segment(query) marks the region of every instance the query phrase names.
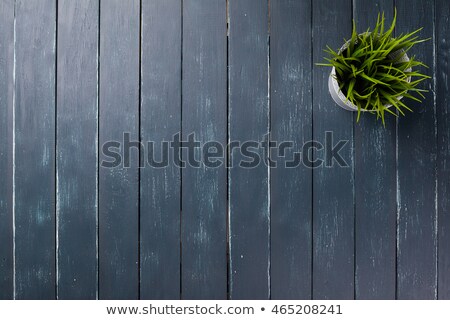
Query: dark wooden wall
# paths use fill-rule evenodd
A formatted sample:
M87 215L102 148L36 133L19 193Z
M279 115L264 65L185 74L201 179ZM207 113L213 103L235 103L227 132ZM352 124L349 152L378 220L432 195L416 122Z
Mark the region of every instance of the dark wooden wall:
M450 71L450 6L447 0L113 0L1 0L0 5L0 259L0 299L406 299L450 299L450 107L448 78ZM413 53L430 67L425 71L432 78L423 85L429 91L423 104L408 102L414 112L402 119L388 118L385 128L372 117L364 115L357 124L355 114L335 106L327 90L328 69L315 66L323 57L326 44L337 49L350 34L353 18L361 31L374 24L378 13L383 10L391 21L396 6L398 13L397 34L424 27L421 35L431 40L416 47ZM260 141L268 137L274 141L292 141L296 151L312 139L322 142L331 131L334 142L348 140L341 153L348 166L343 168L327 160L319 167L267 167L267 153L257 151L264 161L250 170L236 165L246 158L238 152L226 150L224 155L229 166L180 168L171 156L169 166L159 169L141 166L148 156L136 146L124 160L130 165L113 168L101 167L103 143L113 140L153 141L156 146L178 134L185 140L192 132L200 142ZM325 157L324 150L316 149L312 156ZM155 146L154 159L159 159L162 151ZM283 156L293 158L292 149ZM273 160L284 155L272 154Z

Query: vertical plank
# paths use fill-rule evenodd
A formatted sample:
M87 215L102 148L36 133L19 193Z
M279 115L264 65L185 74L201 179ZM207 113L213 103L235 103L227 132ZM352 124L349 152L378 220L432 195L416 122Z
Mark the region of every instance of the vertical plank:
M157 0L142 3L142 30L141 137L144 143L151 141L155 144L147 149L147 161L141 171L140 217L141 221L141 299L180 299L180 168L174 164L173 153L167 154L162 144L170 141L174 135L180 132L181 126L181 0ZM160 162L165 158L169 162L162 167L154 166L149 160Z
M412 101L408 101L408 106L415 111L398 120L398 223L397 298L402 299L436 299L437 268L436 251L437 238L436 233L436 151L436 118L433 92L434 88L433 81L429 80L423 86L430 90L426 95L426 99L422 104ZM424 26L421 36L433 38L434 10L434 1L430 0L423 1L413 0L412 1L396 3L398 12L397 34L410 32ZM411 54L428 66L433 67L433 41L428 41L413 48ZM424 71L432 75L432 68ZM415 8L412 15L411 8Z
M97 145L97 73L98 41L98 1L94 0L71 1L67 0L58 0L57 85L57 179L58 265L58 299L95 299L97 294Z
M0 299L13 299L13 196L12 194L13 186L13 99L14 81L13 77L14 45L14 0L9 0L0 2L0 39L0 175L3 181L0 185L0 290Z
M15 277L16 299L52 299L56 297L55 256L55 131L55 70L56 0L33 1L16 0L16 70L15 107L15 246Z
M99 117L99 145L103 148L100 152L99 185L99 295L100 299L137 299L139 295L138 231L138 148L131 148L123 143L127 133L131 142L136 142L139 138L138 130L139 124L138 112L139 106L139 69L140 13L139 1L105 0L100 3L100 94ZM104 144L111 141L121 142L121 163L117 166L109 167L112 160L103 153ZM125 156L129 149L129 157Z
M450 236L450 200L449 196L450 192L450 101L449 93L450 61L450 2L443 0L436 0L436 49L435 58L437 63L435 69L436 89L436 93L438 133L438 168L437 172L438 186L438 222L439 246L438 259L439 263L438 268L439 272L438 295L438 299L450 299L450 254L449 250Z
M396 127L396 117L387 117L385 126L372 114L362 114L359 123L355 123L355 198L356 202L355 225L356 263L355 286L357 299L395 299L396 269ZM385 12L387 25L392 21L394 4L392 0L381 0L377 1L363 0L354 0L353 12L358 32L363 32L369 28L374 29L378 13Z
M285 150L285 156L272 155L277 161L277 168L271 168L271 298L276 299L311 299L312 217L312 170L303 164L298 164L294 167L290 164L295 158L295 152L301 151L303 144L312 139L312 116L311 31L311 1L294 1L271 0L270 18L271 34L270 48L271 96L271 124L272 140L279 142L293 142L292 146Z
M241 143L248 141L262 142L269 133L268 78L268 5L266 0L229 0L229 141L237 141ZM257 152L261 160L257 167L245 168L239 163L248 159L242 156L242 152L235 149L231 156L231 167L229 171L229 215L230 281L229 287L231 299L269 299L269 223L269 177L262 148L258 148Z
M334 103L328 91L328 78L330 69L321 67L313 67L313 138L326 146L325 137L328 130L333 136L333 141L327 141L334 147L340 139L348 141L340 153L347 165L342 167L334 160L326 157L325 149L315 152L315 157L326 160L322 165L313 171L313 299L354 299L354 215L353 152L352 148L353 140L353 114L341 108ZM339 0L337 1L313 1L313 62L320 62L325 55L323 51L327 45L338 50L343 44L343 38L351 36L351 0Z
M187 138L188 134L195 133L196 139L203 144L209 141L219 142L222 146L226 146L227 120L227 86L226 0L185 0L183 4L183 18L182 125L183 138ZM227 295L226 217L226 195L227 191L226 170L224 163L217 168L197 167L188 164L182 171L182 299L225 299ZM195 159L203 158L199 148L195 148Z

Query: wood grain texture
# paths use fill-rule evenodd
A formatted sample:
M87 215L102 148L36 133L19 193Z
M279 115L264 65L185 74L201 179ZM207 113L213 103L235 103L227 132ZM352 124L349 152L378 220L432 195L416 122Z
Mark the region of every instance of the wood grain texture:
M439 236L438 243L438 259L439 263L438 268L438 299L450 299L450 254L448 246L450 242L450 200L449 196L450 192L450 99L449 95L450 55L450 3L447 1L436 1L436 36L435 41L436 45L435 58L437 63L435 68L436 92L436 100L438 140L437 142L438 152L437 176L438 186L438 232Z
M436 299L437 268L436 251L437 238L436 233L436 151L436 118L433 91L434 87L433 81L429 80L422 86L431 91L425 94L426 98L422 104L408 101L408 106L415 111L404 118L398 118L398 223L397 298L402 299ZM420 27L424 27L421 36L425 38L433 37L433 31L434 1L414 1L396 3L398 11L397 34L413 31ZM433 66L433 39L413 48L411 52L420 61L431 67ZM433 70L424 70L431 75ZM411 8L415 8L412 15Z
M340 152L348 167L342 167L334 160L325 158L326 154L323 150L315 152L315 157L327 160L313 172L313 299L354 299L354 208L353 155L352 145L353 137L353 114L337 106L333 101L328 91L327 83L330 69L322 67L314 66L313 71L313 138L325 145L326 130L333 134L333 141L329 141L333 146L337 144L339 140L349 140ZM313 62L320 62L324 55L323 51L327 45L335 49L340 48L344 42L343 38L351 36L351 0L339 0L337 1L313 1Z
M55 86L56 0L31 1L19 0L16 3L16 39L15 134L15 277L16 299L55 299L56 293L55 254L56 250L55 229Z
M163 158L162 143L171 141L172 137L181 131L181 0L157 0L142 3L142 29L141 136L143 142L151 141L155 143L152 150L146 150L147 161L141 171L140 215L141 227L140 247L141 259L141 299L180 299L180 168L174 164L173 152L167 156L168 165L163 168L157 168L148 161L150 157L155 161L160 162Z
M97 142L97 73L98 41L98 1L92 0L73 1L67 0L58 0L57 79L57 163L57 195L58 269L58 299L95 299L97 295Z
M14 57L14 0L7 0L0 3L0 41L0 175L3 181L0 185L0 295L0 299L13 299L13 191L13 105L14 83L13 75Z
M270 0L270 19L271 34L270 49L271 87L271 139L279 143L292 141L292 147L285 150L285 155L271 154L278 161L277 168L271 168L271 299L311 299L312 264L312 169L302 164L295 167L287 167L286 161L294 161L296 152L301 152L303 144L312 139L312 114L311 33L311 3L307 1L298 1Z
M139 191L138 186L138 168L139 150L122 144L122 160L119 166L110 168L101 165L103 161L112 161L100 151L99 188L99 296L102 299L137 299L139 295L139 270L138 257L139 253L138 206ZM128 133L130 142L139 141L139 53L140 31L140 10L139 1L103 0L100 9L100 68L99 143L101 149L105 142L114 141L122 143L125 139L124 135ZM126 157L124 150L130 150L129 157Z
M359 123L355 123L355 205L356 213L355 217L356 271L355 277L356 299L395 299L396 271L396 208L396 117L387 117L385 128L374 114L362 114ZM354 18L359 32L375 28L378 13L384 12L386 16L386 24L388 25L392 22L394 4L392 0L369 1L365 0L354 0L353 5Z
M1 0L0 5L0 263L0 299L327 299L450 299L450 188L449 35L450 3L445 0L347 0L325 1L269 0L76 0ZM429 90L423 103L406 102L415 111L398 120L388 118L385 127L372 116L366 114L355 124L356 114L341 109L330 98L327 83L330 69L313 65L322 61L326 44L337 50L350 35L352 15L360 31L374 25L378 11L384 11L390 23L395 5L398 10L396 35L424 27L421 36L433 39L412 49L411 54L431 67L422 71L433 77L422 85ZM234 167L177 167L176 153L170 153L166 168L151 167L149 157L161 161L160 142L169 141L180 130L185 141L192 132L200 142L261 141L268 132L274 142L293 141L283 155L271 154L279 167L268 169L264 162L252 169L237 168L240 160L249 160L235 149L230 160ZM294 152L301 151L300 160L305 162L304 143L313 139L320 143L309 155L324 162L314 170L300 163L288 169L283 161L295 158ZM112 159L102 151L104 144L111 141L120 143L121 162L117 167L106 167ZM349 166L330 163L329 145L336 146L340 140L348 140L339 153ZM131 141L154 141L153 149L124 145L124 134L129 132ZM204 160L205 150L195 150L195 159ZM333 141L325 141L326 132L332 132ZM139 154L146 165L139 170ZM266 154L259 148L258 155L265 161ZM181 160L188 161L189 154L183 152ZM221 160L230 158L225 149Z
M226 20L226 2L222 0L184 0L183 5L183 43L182 126L183 138L187 138L188 134L195 133L196 138L202 144L209 141L216 141L225 146L227 131L227 72L226 63L227 59ZM227 190L226 169L223 164L217 168L207 168L202 165L199 169L188 165L182 172L182 299L225 299L227 295L226 216ZM202 159L202 153L196 147L195 158Z
M242 156L242 152L235 149L231 156L231 167L229 171L229 216L230 278L229 283L231 299L269 299L269 284L270 280L269 271L269 172L265 162L263 148L258 148L256 152L260 159L259 165L249 168L245 168L239 163L249 159ZM268 5L266 0L230 0L229 6L229 141L238 141L242 143L249 141L263 141L269 133L268 76Z

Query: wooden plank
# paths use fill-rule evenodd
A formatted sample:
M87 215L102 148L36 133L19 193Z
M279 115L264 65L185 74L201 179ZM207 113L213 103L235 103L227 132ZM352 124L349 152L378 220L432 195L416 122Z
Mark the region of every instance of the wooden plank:
M450 242L450 200L449 196L450 192L450 101L449 93L450 59L450 3L444 0L436 1L436 53L435 58L437 63L435 68L436 90L436 96L438 144L438 165L437 169L438 191L438 232L439 236L438 269L439 273L438 294L438 299L450 299L450 254L448 245Z
M334 147L341 140L348 141L339 153L348 166L343 168L334 160L330 163L330 158L326 159L324 150L315 152L315 157L327 160L318 168L313 171L313 299L354 299L354 207L353 160L352 144L353 138L353 113L342 109L334 103L328 91L328 80L330 69L315 66L313 70L313 138L325 146L326 131L330 131L333 136L333 141L327 141ZM343 38L351 36L351 0L339 0L337 1L313 1L313 62L322 61L326 45L336 49L340 48L344 42Z
M291 1L272 0L270 12L271 39L270 45L271 101L271 139L279 143L292 142L291 148L285 150L285 156L271 155L277 160L277 168L271 168L271 295L272 299L311 299L312 217L312 170L305 165L300 164L293 168L285 162L295 160L294 152L300 152L304 143L312 139L312 114L311 33L311 2L289 0Z
M261 147L256 151L262 161L255 167L243 167L239 162L249 160L236 148L231 155L231 167L229 171L229 227L230 271L229 290L231 299L269 299L270 282L269 269L270 265L269 258L269 172L264 160L264 153ZM230 0L228 10L229 20L229 141L237 141L241 143L248 141L258 142L264 140L269 133L268 76L268 6L266 0Z
M95 299L97 295L97 128L97 73L98 41L98 1L92 0L73 1L67 0L59 0L58 5L57 77L57 168L57 188L58 276L58 299Z
M397 208L396 197L396 121L395 117L386 117L386 127L372 114L362 114L359 123L355 123L355 203L356 207L355 224L356 263L355 286L357 299L395 299L396 272L396 212ZM354 0L353 5L354 17L359 33L375 26L378 13L384 12L386 16L386 25L391 23L393 15L393 0L380 0L376 1L364 0Z
M225 147L227 131L227 79L226 2L221 0L184 0L183 5L183 20L182 123L183 139L191 133L195 133L196 139L203 144L209 141L216 141ZM226 196L227 190L226 169L224 164L217 168L196 167L188 165L182 171L182 299L223 299L227 298L226 213ZM201 159L200 148L195 148L195 159Z
M433 92L434 88L433 81L429 80L423 86L432 91L425 95L427 99L421 104L408 100L408 106L415 111L398 120L398 225L397 298L402 299L436 299L437 268L436 251L436 173L436 118ZM397 33L404 33L413 31L420 27L424 27L421 36L426 37L433 37L433 30L434 2L430 0L423 1L413 0L408 2L397 3L398 16ZM433 40L413 47L411 54L415 55L417 60L422 61L429 66L433 67ZM428 69L426 73L432 74L432 69ZM411 7L415 13L411 16Z
M17 0L15 13L16 21L16 39L15 135L15 281L16 299L52 299L56 298L55 254L56 250L55 227L55 72L56 0L35 1Z
M141 169L140 219L141 233L140 241L141 265L141 299L180 299L180 168L174 164L173 152L166 157L168 164L160 168L149 162L150 158L158 162L163 159L162 148L163 141L168 142L181 130L181 0L157 0L142 3L142 52L141 111L141 136L143 142L153 141L152 151L148 147L145 167ZM149 154L150 150L154 155Z
M13 103L14 85L13 72L14 50L14 0L8 0L0 3L0 38L0 175L3 181L0 185L0 290L0 299L13 299L13 192Z
M99 298L104 299L137 299L139 295L139 271L138 257L139 253L138 204L138 161L139 157L137 148L129 148L124 143L125 135L129 133L129 141L136 142L139 138L139 82L140 10L139 1L108 0L101 2L100 14L100 94L99 117L99 145L103 147L106 142L114 141L122 143L122 150L129 150L129 158L122 152L122 161L118 166L110 167L104 161L111 165L111 159L100 150L99 187Z

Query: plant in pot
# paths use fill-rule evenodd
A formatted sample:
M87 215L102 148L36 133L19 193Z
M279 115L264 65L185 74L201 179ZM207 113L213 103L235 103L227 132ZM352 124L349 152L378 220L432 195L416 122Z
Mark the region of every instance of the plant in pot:
M328 63L321 63L317 65L332 67L328 83L330 93L334 101L344 109L358 112L357 121L359 121L361 112L368 112L374 114L385 124L385 112L395 116L404 115L406 111L412 111L403 101L403 97L421 102L424 97L422 93L428 91L418 88L419 83L431 77L414 70L418 67L427 67L421 62L416 60L414 56L408 56L409 50L415 45L430 39L421 39L416 35L421 29L394 37L393 33L396 22L396 11L390 28L385 31L385 14L379 14L375 28L362 33L357 33L355 22L353 22L353 28L351 37L337 52L329 47L325 51L331 56L325 59Z

